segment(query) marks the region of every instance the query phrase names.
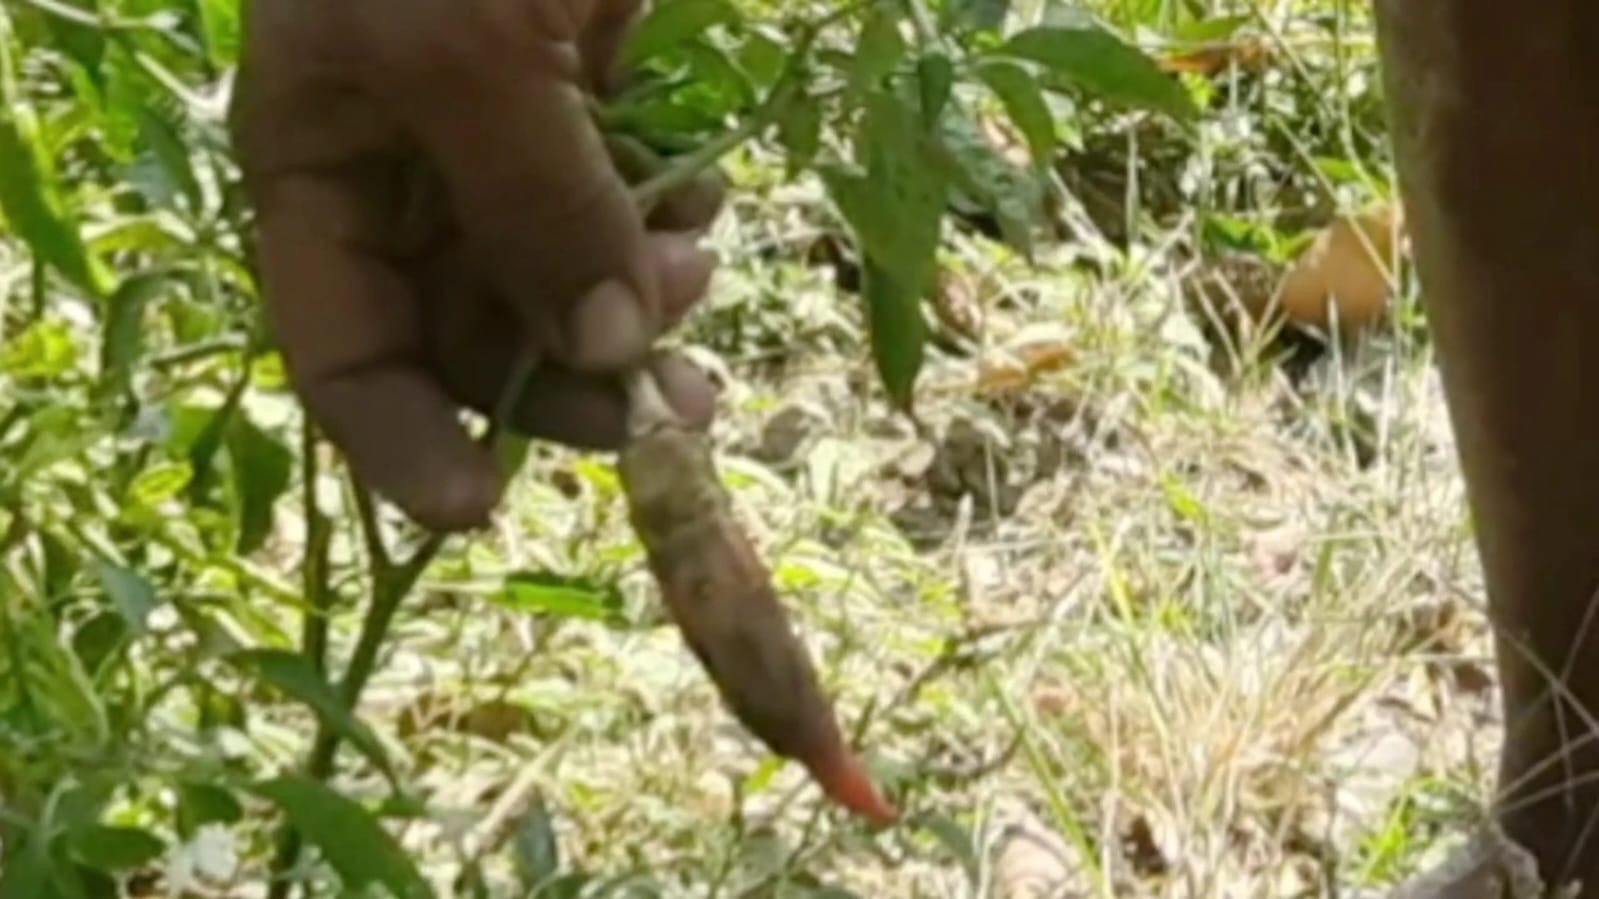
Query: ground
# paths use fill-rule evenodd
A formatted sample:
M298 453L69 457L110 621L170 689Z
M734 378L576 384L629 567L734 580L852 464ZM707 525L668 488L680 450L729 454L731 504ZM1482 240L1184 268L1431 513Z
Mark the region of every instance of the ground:
M713 236L725 260L702 331L764 297L813 333L780 351L722 355L723 415L716 428L721 465L863 747L908 812L905 825L880 833L826 810L792 767L776 770L732 725L672 629L665 627L626 530L607 461L549 452L518 485L497 541L474 548L476 577L505 565L622 584L620 623L538 624L511 610L487 614L472 585L444 571L429 581L429 612L411 619L371 703L378 721L425 707L442 715L479 709L480 721L413 734L407 747L469 830L528 765L554 820L565 864L611 875L633 870L691 896L817 896L819 884L865 896L1325 896L1375 895L1456 845L1489 790L1499 723L1478 576L1446 414L1426 345L1391 325L1339 358L1322 358L1298 385L1269 364L1226 378L1210 367L1208 343L1177 299L1182 265L1151 257L1142 271L1089 279L1068 271L1070 248L1034 268L989 257L990 352L936 363L924 378L919 427L881 403L848 329L826 320L838 306L828 270L773 266L743 251L774 218L768 199L736 202ZM1006 345L1060 348L1024 385L1003 376Z

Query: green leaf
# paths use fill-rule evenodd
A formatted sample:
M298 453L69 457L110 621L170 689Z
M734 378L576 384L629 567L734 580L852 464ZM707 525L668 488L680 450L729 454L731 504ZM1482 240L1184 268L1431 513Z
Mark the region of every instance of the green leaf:
M978 75L1000 100L1011 120L1027 139L1033 160L1039 166L1047 165L1052 158L1056 143L1055 122L1041 89L1031 74L1021 65L1002 61L987 61L978 68Z
M1334 185L1367 185L1368 179L1358 163L1352 160L1335 157L1317 156L1313 159L1314 166Z
M193 210L201 209L205 200L194 169L190 151L182 135L177 121L180 114L173 108L165 108L146 99L140 99L134 110L134 117L138 125L140 135L161 168L178 188Z
M106 48L105 35L99 28L61 16L47 16L48 26L55 44L83 68L91 83L98 82ZM101 4L95 2L88 4L97 14Z
M1000 29L1010 9L1010 0L950 0L947 6L949 20L959 25L974 29L991 31Z
M396 778L392 766L375 734L348 709L320 673L315 670L304 656L280 650L258 649L236 653L229 657L237 665L312 709L322 722L351 743L381 772L392 781Z
M948 184L940 150L931 132L921 127L919 118L899 96L879 91L868 99L865 118L857 142L857 158L864 158L864 175L827 166L821 173L829 193L856 236L863 255L863 297L867 305L875 361L885 388L896 406L910 412L914 398L914 386L924 359L925 327L919 303L932 286Z
M236 503L239 531L234 551L240 555L248 555L260 547L271 531L275 506L290 487L295 460L294 454L275 437L259 428L245 416L239 415L231 421L226 440L232 471L231 483Z
M74 369L79 361L79 349L75 335L64 323L51 319L46 319L35 322L25 330L7 340L0 350L0 370L17 378L32 379L49 379L61 377Z
M753 107L756 102L756 91L748 76L724 51L707 41L697 39L683 45L680 52L688 68L687 79L693 86L680 93L679 99L700 104L707 115L718 119L737 110Z
M148 617L161 602L149 581L139 574L126 568L108 561L100 560L93 564L96 575L115 608L121 615L135 634L142 635L147 632Z
M1198 112L1181 82L1164 72L1154 59L1100 26L1085 22L1080 24L1039 26L1019 32L994 52L999 54L1034 61L1105 101L1158 111L1182 121L1191 120Z
M1033 231L1042 218L1047 179L1040 171L1017 166L1001 155L980 132L974 121L963 115L951 115L944 118L941 129L942 145L947 154L941 162L948 167L949 175L955 187L955 206L967 211L985 211L996 217L1006 244L1028 259L1034 258Z
M593 879L591 875L579 872L562 875L546 883L544 887L534 895L534 899L582 899L587 896L615 896L619 899L659 899L660 895L659 889L649 884L630 883L626 891L602 889L590 891L588 888Z
M496 603L520 611L561 618L571 618L616 624L621 622L622 598L613 590L601 589L583 580L566 578L551 574L522 572L508 576L499 592L492 597Z
M107 660L126 644L129 629L122 616L114 612L107 611L95 615L75 630L72 639L72 649L91 676L97 675Z
M921 108L924 121L930 123L936 122L941 115L951 96L953 80L953 67L948 58L941 53L931 53L921 57L918 61L918 85L920 93Z
M319 782L296 775L286 775L254 786L251 791L278 806L307 841L315 845L337 873L346 889L358 889L381 883L400 899L435 899L434 891L399 845L374 816L363 807Z
M870 98L863 130L867 174L889 219L883 223L888 239L879 241L876 254L890 273L915 291L929 288L942 217L947 198L947 183L934 163L937 147L933 133L919 126L918 118L899 97L883 92Z
M821 171L829 193L856 234L865 255L914 292L929 288L947 190L947 184L935 160L936 149L929 134L919 126L919 119L896 95L880 92L868 99L866 116L857 143L857 157L865 156L864 176L829 167Z
M229 391L222 405L205 419L186 447L186 457L193 471L188 493L190 501L198 506L208 505L210 489L214 486L219 452L224 448L231 425L238 412L248 382L241 379Z
M52 823L64 825L68 829L80 828L100 822L118 787L122 785L122 776L110 771L98 771L76 784L57 794L57 801Z
M855 49L850 74L851 87L859 93L875 89L883 78L894 71L906 53L906 45L900 30L899 16L896 8L886 5L878 5L864 22Z
M1178 478L1169 474L1161 478L1161 484L1167 500L1173 511L1184 520L1198 524L1205 524L1208 520L1208 510L1203 501L1197 496Z
M782 73L788 61L790 52L785 44L759 31L750 31L738 48L738 63L762 88L772 85Z
M180 833L186 837L191 836L206 824L214 823L231 824L243 818L243 807L229 790L210 784L195 782L185 782L178 785L177 823Z
M153 509L165 502L178 496L192 479L192 470L188 463L180 461L157 463L140 472L127 488L127 495L131 502L140 506Z
M198 0L200 19L208 56L213 64L219 68L229 68L237 63L241 44L240 0Z
M75 857L88 866L105 871L126 870L144 865L161 856L167 847L164 841L144 829L96 824L74 829L69 838L69 845Z
M787 168L791 176L810 166L820 149L822 118L819 102L815 97L803 92L796 92L785 105L777 120L778 138L787 152Z
M83 569L83 559L75 548L54 532L46 530L36 532L42 556L40 560L43 596L56 597L68 590L74 577Z
M862 293L868 307L871 344L879 375L890 398L900 409L908 411L913 408L916 382L924 361L926 330L921 308L922 293L887 272L869 259L862 267Z
M660 0L635 29L624 51L624 63L635 65L664 53L717 25L736 22L739 17L737 10L726 0Z
M969 831L950 818L939 814L928 813L920 816L917 823L937 840L955 859L965 872L970 883L974 886L980 882L980 865L977 852Z
M551 880L560 872L560 853L552 822L545 804L540 800L534 803L518 825L513 837L512 846L513 859L520 880L527 889L535 889Z
M58 270L75 285L96 298L108 294L111 277L100 262L92 257L58 197L47 158L37 138L32 111L15 92L8 40L0 32L0 214L42 262Z
M165 273L143 273L125 279L107 299L100 356L101 376L103 383L119 386L126 383L133 369L142 358L144 351L144 311L150 301L167 282Z
M14 846L9 839L5 850L4 863L0 865L0 899L59 899L61 894L54 884L53 872L54 866L46 842L36 833L26 833Z
M196 699L198 726L202 732L224 727L242 731L246 723L246 712L242 703L234 696L203 686Z

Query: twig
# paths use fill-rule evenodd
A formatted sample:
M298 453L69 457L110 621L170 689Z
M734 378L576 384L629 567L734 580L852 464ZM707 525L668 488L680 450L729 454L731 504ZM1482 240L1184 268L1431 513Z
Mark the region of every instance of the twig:
M158 370L174 368L233 352L246 351L250 344L248 335L228 335L178 346L150 357L146 363L151 367Z
M354 708L372 673L377 657L399 605L414 587L445 541L446 534L432 533L402 562L397 565L387 561L386 553L381 568L374 572L372 601L340 688L341 698L347 708ZM530 352L518 359L502 394L489 427L480 440L480 444L498 453L509 429L508 424L537 366L537 357ZM327 777L338 738L337 734L328 729L325 741L327 745L321 769L313 769L313 777ZM369 535L369 544L382 546L381 534ZM371 520L371 527L376 528L375 514ZM321 758L313 751L313 762Z
M372 492L363 486L357 485L353 491L356 508L364 543L367 549L369 569L375 577L383 577L393 565L386 545L382 538L382 533Z
M305 508L306 524L306 548L302 571L302 588L308 604L302 624L301 653L319 675L326 676L327 661L326 657L332 600L328 577L328 553L331 537L331 525L321 511L316 492L320 469L317 459L317 444L315 426L307 420L302 431L301 452L303 472L302 502ZM299 833L286 825L278 833L276 855L271 869L276 875L285 872L297 861L300 847ZM290 886L289 881L275 878L269 889L269 896L278 899L286 896ZM320 741L326 729L319 721L316 739Z
M320 508L316 493L320 472L317 456L317 436L315 426L307 420L302 431L303 501L306 523L306 545L302 568L302 586L309 606L302 624L301 651L316 671L325 676L330 613L335 599L328 580L329 568L328 563L331 538L331 524Z
M368 609L338 693L345 708L354 710L372 673L398 608L442 547L447 535L440 533L430 533L402 563L394 564L384 546L373 506L358 499L365 541L371 550L372 586ZM493 421L479 442L495 449L536 365L536 357L529 353L517 362L497 407ZM308 776L324 782L332 773L341 736L324 721L320 721L305 765ZM278 852L271 868L275 875L288 871L297 861L302 843L298 832L285 822L279 833ZM291 883L276 878L269 889L269 899L285 899Z
M537 787L542 766L535 764L524 764L512 782L464 841L464 854L471 864L480 861L484 856L500 847L510 835L515 824L538 798Z
M772 115L793 93L792 89L774 88L767 101L762 107L732 130L679 157L680 161L636 186L632 192L641 214L647 216L666 194L679 187L715 164L725 155L767 127L773 119Z

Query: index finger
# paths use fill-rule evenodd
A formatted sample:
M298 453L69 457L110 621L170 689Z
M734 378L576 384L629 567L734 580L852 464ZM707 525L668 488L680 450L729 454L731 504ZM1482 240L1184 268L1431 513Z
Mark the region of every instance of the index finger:
M329 174L282 173L253 185L265 305L292 382L311 417L345 456L357 479L392 501L416 521L435 530L468 529L486 524L504 486L492 456L473 442L459 420L457 405L423 366L423 339L418 304L410 284L372 249L369 209L349 183Z

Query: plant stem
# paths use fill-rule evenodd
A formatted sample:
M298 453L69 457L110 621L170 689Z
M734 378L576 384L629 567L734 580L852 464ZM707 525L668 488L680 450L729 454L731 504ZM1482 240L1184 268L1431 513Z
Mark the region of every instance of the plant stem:
M811 48L822 29L856 10L859 6L851 5L832 13L804 29L790 54L785 68L763 101L734 129L679 157L665 169L635 186L631 193L642 215L646 216L666 194L688 182L716 164L721 158L773 124L802 85L801 78Z
M369 489L356 485L352 491L365 546L367 551L367 561L372 578L382 577L392 566L392 562L383 539L374 497Z
M303 504L305 508L306 547L302 567L302 584L308 607L302 626L301 651L316 671L325 675L329 620L334 600L328 579L328 562L332 526L317 502L316 487L321 473L317 458L317 436L315 426L307 420L302 429Z
M773 88L766 103L734 129L702 145L656 175L638 184L632 192L642 215L647 215L666 194L686 183L717 162L723 156L757 134L771 123L774 115L767 113L768 107L777 108L774 104L784 102L793 93L792 89Z
M146 365L159 370L178 367L227 353L245 351L249 346L249 338L244 335L228 335L179 346L148 358Z
M372 601L340 688L341 698L347 708L354 708L373 670L377 657L399 605L411 591L443 545L446 535L435 532L427 536L411 555L397 565L389 561L386 554L377 558L373 580ZM498 403L489 427L480 441L486 448L498 452L498 443L505 438L510 420L527 387L537 363L536 357L529 352L517 361ZM338 736L324 727L327 759L312 769L313 777L324 778L328 774ZM371 533L368 540L370 546L383 546L381 534ZM369 528L377 528L376 515L362 517ZM313 763L320 756L313 752Z
M378 657L398 609L444 544L446 534L430 533L404 561L395 565L384 546L369 494L358 487L358 503L362 527L370 551L372 586L367 612L338 692L345 708L354 710L374 669ZM536 367L536 357L529 353L517 362L481 443L494 450L507 430L506 426ZM328 724L320 719L305 766L307 775L323 782L332 774L340 737ZM275 878L269 888L269 899L286 899L291 883L277 878L296 864L301 846L300 833L285 823L278 833L278 850L271 869ZM314 467L313 456L306 454L308 467ZM308 492L307 501L314 504L314 496Z

